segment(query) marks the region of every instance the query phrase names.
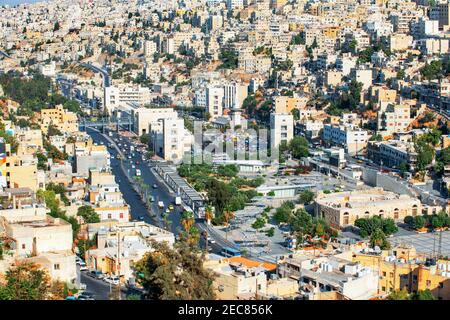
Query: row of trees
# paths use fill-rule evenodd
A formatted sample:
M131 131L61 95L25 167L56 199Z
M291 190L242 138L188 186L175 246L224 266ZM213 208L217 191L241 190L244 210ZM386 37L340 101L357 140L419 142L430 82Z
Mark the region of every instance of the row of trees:
M417 229L427 228L438 229L447 227L450 227L450 217L444 212L442 211L438 213L431 215L426 215L411 217L413 216L406 216L403 221L412 228Z

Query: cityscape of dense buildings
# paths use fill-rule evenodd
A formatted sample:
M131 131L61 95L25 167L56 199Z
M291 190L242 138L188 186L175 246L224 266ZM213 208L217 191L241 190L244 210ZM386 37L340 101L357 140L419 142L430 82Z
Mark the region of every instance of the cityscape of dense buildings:
M134 300L138 299L205 300L450 300L450 12L448 0L64 0L0 6L0 300Z

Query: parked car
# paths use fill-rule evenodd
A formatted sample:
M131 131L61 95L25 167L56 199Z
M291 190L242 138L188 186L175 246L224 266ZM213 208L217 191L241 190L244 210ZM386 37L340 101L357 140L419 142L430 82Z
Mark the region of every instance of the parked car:
M77 300L94 300L94 299L93 297L85 296L84 294L80 294L82 295L79 295Z
M103 279L103 280L108 283L115 285L118 285L120 281L119 278L120 277L114 276L108 276Z
M90 271L88 275L92 277L93 278L99 279L103 279L104 278L104 274L101 271L97 270L93 270L91 271Z
M155 184L154 183L152 187L154 188L152 189L157 189L159 187Z
M174 211L174 206L173 205L169 205L168 208L168 209L172 211L173 209Z

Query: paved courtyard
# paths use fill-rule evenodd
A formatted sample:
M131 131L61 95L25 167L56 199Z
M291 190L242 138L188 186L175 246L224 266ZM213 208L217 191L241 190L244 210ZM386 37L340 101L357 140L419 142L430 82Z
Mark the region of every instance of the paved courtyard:
M395 236L388 239L392 245L406 244L413 245L416 249L418 253L433 255L433 250L437 253L439 246L439 233L437 232L435 233L429 233L423 234L411 233L407 235ZM448 231L442 233L441 255L450 257L450 232Z

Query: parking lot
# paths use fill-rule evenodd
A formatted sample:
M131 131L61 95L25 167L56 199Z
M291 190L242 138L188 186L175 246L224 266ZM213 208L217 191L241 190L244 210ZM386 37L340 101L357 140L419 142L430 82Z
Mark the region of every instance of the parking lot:
M434 233L418 234L414 232L410 232L409 234L405 234L398 236L394 236L388 239L392 245L397 245L404 244L413 245L416 249L418 253L433 255L433 252L438 252L439 244L439 232ZM450 256L450 232L447 231L442 232L441 249L441 255L446 256Z

